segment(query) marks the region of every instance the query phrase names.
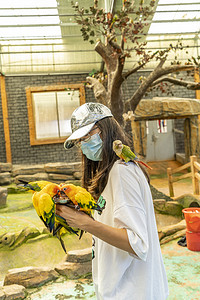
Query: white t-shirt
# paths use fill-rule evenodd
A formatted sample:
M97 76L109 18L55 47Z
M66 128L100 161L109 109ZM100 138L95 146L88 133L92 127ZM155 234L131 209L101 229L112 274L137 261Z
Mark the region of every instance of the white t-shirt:
M130 244L137 256L117 248L93 236L93 249L94 253L93 264L93 278L96 294L98 300L165 300L168 295L168 285L161 252L157 230L153 204L150 188L142 171L139 166L131 162L124 164L117 161L113 166L110 172L107 184L102 194L103 197L106 201L106 205L101 215L96 212L94 216L96 220L105 224L118 228L126 228Z

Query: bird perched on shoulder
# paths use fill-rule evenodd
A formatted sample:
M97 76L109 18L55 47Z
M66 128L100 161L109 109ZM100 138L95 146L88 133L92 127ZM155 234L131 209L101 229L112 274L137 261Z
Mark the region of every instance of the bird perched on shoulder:
M129 146L125 145L119 140L115 140L113 143L113 150L120 159L126 163L130 161L135 161L142 164L146 167L150 169L152 169L152 168L139 159L130 148Z
M86 213L91 216L94 210L97 210L100 215L105 206L105 202L103 206L98 205L98 204L94 199L92 196L86 189L79 186L76 186L72 184L63 184L65 185L61 185L61 193L63 192L71 201L75 206L75 209L77 209Z

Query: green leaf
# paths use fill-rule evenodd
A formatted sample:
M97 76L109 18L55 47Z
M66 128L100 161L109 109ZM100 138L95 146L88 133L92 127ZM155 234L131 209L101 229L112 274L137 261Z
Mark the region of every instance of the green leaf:
M83 36L84 41L89 40L89 35L86 34L84 35Z

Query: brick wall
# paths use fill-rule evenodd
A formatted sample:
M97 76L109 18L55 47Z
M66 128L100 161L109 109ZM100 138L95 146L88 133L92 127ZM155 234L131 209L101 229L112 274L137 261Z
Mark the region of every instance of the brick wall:
M80 160L80 154L76 149L65 151L62 144L55 144L34 146L30 146L28 120L25 88L29 86L35 86L58 85L74 83L83 83L87 74L66 75L43 75L21 76L10 76L6 77L6 86L8 105L8 109L10 132L12 159L12 164L32 164L56 162L62 162L63 161L68 162ZM123 85L124 100L129 99L133 92L139 84L137 81L140 75L139 76L135 74L128 78L128 80ZM6 162L6 157L2 115L2 108L0 104L0 162ZM186 97L195 98L195 93L187 90L181 87L176 86L172 89L174 90L174 95L178 97ZM95 101L92 90L86 88L86 102ZM150 98L154 96L163 96L163 94L158 95L154 92L149 94L146 98ZM184 141L180 139L176 141L182 146L181 143ZM145 76L148 72L141 72L141 76ZM177 125L180 121L176 121Z
M68 162L80 160L80 154L76 150L70 151L65 151L62 144L55 144L35 146L30 146L29 131L27 109L27 105L25 88L29 86L33 87L35 86L58 85L69 83L80 83L84 81L85 77L84 75L52 75L46 76L39 75L35 76L20 76L6 77L6 86L8 106L9 123L10 129L10 134L12 157L12 164L31 164L63 161ZM87 101L94 101L92 90L86 89L86 97ZM0 160L5 163L5 149L1 154ZM0 132L1 136L1 141L4 140L3 132ZM2 143L1 148L4 149L5 145L6 144Z
M0 104L0 162L4 162L5 164L6 160L6 155L5 142L4 135L3 120L2 109L2 105ZM1 104L1 93L0 95L0 102Z

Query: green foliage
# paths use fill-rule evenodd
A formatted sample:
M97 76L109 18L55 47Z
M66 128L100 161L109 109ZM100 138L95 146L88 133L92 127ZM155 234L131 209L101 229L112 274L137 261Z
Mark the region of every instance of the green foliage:
M155 0L152 0L148 5L144 5L143 0L141 0L139 6L135 6L133 1L122 0L122 4L121 9L112 14L111 12L107 12L102 8L98 8L98 0L94 0L94 5L88 8L80 7L78 3L71 2L72 6L75 10L76 14L76 22L81 26L80 30L84 41L89 41L92 45L103 37L105 38L105 44L110 44L113 49L113 55L116 55L121 58L121 62L124 63L125 58L131 57L131 52L138 56L138 64L143 65L154 59L159 60L166 59L171 50L175 53L179 50L187 49L188 46L184 47L180 40L175 46L171 44L165 50L158 50L154 52L146 50L146 42L142 42L142 38L145 34L144 30L148 27L154 13ZM194 64L199 67L199 60L193 57L188 60L186 64L190 65ZM180 65L181 63L178 59L178 55L175 55L175 59L170 63L173 65Z
M91 77L97 73L97 70L93 69L89 74L90 78Z
M76 14L76 20L77 24L81 25L81 32L84 40L89 41L92 45L99 36L103 36L108 38L115 37L123 32L123 38L125 43L128 40L135 42L141 38L137 35L143 33L143 30L146 25L145 21L147 21L149 16L152 16L155 1L151 1L149 6L143 6L142 1L139 7L133 5L132 1L126 1L124 0L121 9L114 14L107 12L102 8L98 8L98 1L94 0L94 5L86 9L79 6L78 2L74 3L73 1L71 2L72 6L75 10Z
M194 75L194 70L189 66L199 67L200 63L200 57L191 57L184 63L179 59L179 51L185 51L186 57L189 55L188 47L183 44L181 40L174 45L171 44L164 49L156 50L152 51L147 49L146 36L154 14L156 1L152 0L147 6L143 0L139 1L139 5L135 5L133 0L122 0L121 8L113 12L107 12L102 8L98 8L99 0L94 0L94 4L88 8L81 7L78 2L71 2L76 14L75 19L80 28L82 34L83 40L93 44L97 42L101 42L98 49L107 48L113 52L106 60L100 52L98 52L108 68L109 60L116 63L116 75L115 79L119 84L115 84L115 89L126 79L132 74L145 66L149 62L153 60L158 61L158 68L160 63L160 69L163 69L164 64L171 52L175 58L170 58L171 67L168 67L168 72L161 72L152 78L140 78L138 82L140 86L134 95L137 98L142 96L151 91L158 92L158 97L166 92L168 96L173 96L172 85L177 84L185 86L185 81L184 84L179 83L183 78L172 81L170 77L169 83L158 81L159 78L171 73L178 73L178 69L184 70L181 65L186 66L187 75ZM114 81L111 80L106 82L110 77L103 72L99 73L93 70L89 75L99 80L108 90L113 91L111 86ZM120 78L124 69L125 60L133 55L138 57L136 66L134 66ZM131 101L135 101L132 97ZM110 96L112 99L112 92Z

